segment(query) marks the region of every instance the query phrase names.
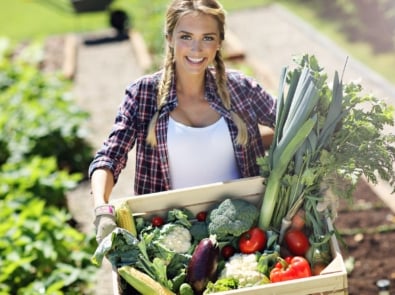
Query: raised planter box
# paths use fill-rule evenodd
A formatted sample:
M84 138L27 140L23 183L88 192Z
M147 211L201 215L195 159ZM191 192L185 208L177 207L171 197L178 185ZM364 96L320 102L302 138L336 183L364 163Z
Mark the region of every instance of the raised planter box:
M261 196L264 188L261 177L255 177L222 183L218 183L202 186L131 197L114 200L112 203L115 204L126 201L135 215L144 215L148 218L155 214L164 215L169 209L185 207L196 213L203 210L206 210L220 201L228 194L235 196L244 198L260 207ZM347 289L347 275L343 259L335 235L331 239L331 247L333 259L331 263L326 267L320 275L307 278L278 283L273 283L260 286L240 289L232 291L220 292L215 294L227 295L236 294L245 295L268 294L286 295L295 294L348 294ZM114 295L123 295L119 289L118 282L119 278L116 270L113 270L113 277ZM328 227L332 230L332 224L328 219Z

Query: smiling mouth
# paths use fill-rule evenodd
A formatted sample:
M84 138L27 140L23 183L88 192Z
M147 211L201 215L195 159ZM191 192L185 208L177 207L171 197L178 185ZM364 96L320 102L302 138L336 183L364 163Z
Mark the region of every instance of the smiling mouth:
M195 64L199 64L199 63L203 62L204 58L198 58L186 57L188 61Z

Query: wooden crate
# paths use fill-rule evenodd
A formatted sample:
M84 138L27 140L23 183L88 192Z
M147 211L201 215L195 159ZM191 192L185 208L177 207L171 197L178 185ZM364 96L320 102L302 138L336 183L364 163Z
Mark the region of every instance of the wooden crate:
M224 199L229 195L243 198L255 204L260 208L263 189L263 180L260 176L222 183L216 183L202 186L131 197L118 199L112 202L114 205L126 201L135 215L143 215L148 218L154 215L165 215L169 209L185 207L195 213L208 209ZM347 289L347 275L343 259L335 236L331 237L331 247L333 259L331 263L326 267L320 275L307 278L277 283L268 284L261 286L245 288L231 291L215 293L222 295L229 295L233 294L244 295L269 294L302 294L348 294ZM122 295L118 289L118 276L116 270L113 271L114 295ZM332 230L332 224L328 219L328 228Z

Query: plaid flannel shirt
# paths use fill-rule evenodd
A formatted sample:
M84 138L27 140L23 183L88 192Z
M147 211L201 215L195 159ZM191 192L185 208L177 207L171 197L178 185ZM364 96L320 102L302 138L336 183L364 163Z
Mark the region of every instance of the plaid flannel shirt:
M172 78L172 85L165 105L161 108L156 126L157 147L152 147L146 143L148 127L152 117L157 110L157 87L163 72L156 73L142 77L127 88L125 97L119 108L111 133L95 156L89 168L90 177L94 170L100 168L108 169L113 173L115 183L121 171L126 165L129 151L136 146L135 194L144 194L162 191L171 189L167 147L167 129L170 112L176 108L177 104L175 77ZM256 162L257 158L264 155L264 150L257 123L273 127L275 122L276 108L276 100L271 96L252 78L245 76L240 71L227 70L228 85L230 93L232 110L239 114L246 124L248 131L248 144L243 146L236 143L237 129L228 110L224 108L217 93L213 67L206 70L205 97L209 103L227 122L234 148L237 163L241 177L259 176L259 167Z

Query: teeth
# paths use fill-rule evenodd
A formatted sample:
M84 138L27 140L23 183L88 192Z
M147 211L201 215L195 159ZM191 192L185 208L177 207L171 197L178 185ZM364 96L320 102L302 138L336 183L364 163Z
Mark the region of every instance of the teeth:
M203 61L203 58L194 58L188 57L189 60L194 63L199 63Z

